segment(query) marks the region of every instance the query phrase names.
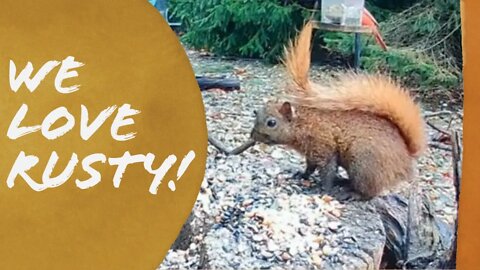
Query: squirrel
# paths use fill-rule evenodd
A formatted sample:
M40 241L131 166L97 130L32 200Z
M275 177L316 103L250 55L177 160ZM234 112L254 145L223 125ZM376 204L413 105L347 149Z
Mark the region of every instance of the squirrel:
M306 156L306 169L298 175L307 180L317 168L326 189L331 189L336 178L339 165L346 170L353 190L367 199L383 195L396 188L402 183L411 183L415 175L415 160L422 155L426 148L425 125L420 105L413 100L408 91L398 85L386 76L359 73L350 71L337 74L336 78L320 84L313 83L309 77L312 30L312 22L307 22L296 39L286 48L283 62L291 79L286 91L286 100L269 100L260 111L255 111L256 119L250 136L255 141L271 145L285 145Z

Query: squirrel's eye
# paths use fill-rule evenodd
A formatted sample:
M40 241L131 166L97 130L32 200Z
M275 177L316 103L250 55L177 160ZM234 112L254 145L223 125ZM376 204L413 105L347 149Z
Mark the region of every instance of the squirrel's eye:
M277 123L275 119L269 119L267 122L267 126L271 128L275 127Z
M253 112L255 117L256 115L257 117L257 110L255 110Z

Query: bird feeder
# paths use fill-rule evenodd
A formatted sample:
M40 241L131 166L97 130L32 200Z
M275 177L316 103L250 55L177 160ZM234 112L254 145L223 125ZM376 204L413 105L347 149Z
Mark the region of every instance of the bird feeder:
M350 27L361 27L361 20L364 8L365 0L322 0L321 7L321 23L335 25Z

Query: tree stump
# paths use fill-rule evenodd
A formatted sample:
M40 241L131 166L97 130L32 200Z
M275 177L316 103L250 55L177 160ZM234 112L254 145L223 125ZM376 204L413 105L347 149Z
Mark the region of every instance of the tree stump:
M216 269L262 268L281 269L295 267L303 268L336 269L340 268L353 269L455 269L456 228L433 215L429 198L415 182L401 191L367 200L361 200L346 188L338 186L327 193L321 188L321 179L311 179L311 183L305 186L292 179L279 181L278 177L271 186L239 186L243 197L251 198L251 202L265 198L275 198L267 203L258 204L254 209L245 207L245 201L232 202L220 210L222 214L206 225L189 218L174 247L185 246L196 232L188 227L194 224L203 228L201 246L204 260L201 264ZM327 237L329 242L319 241L319 246L307 248L300 252L292 252L290 244L304 238L311 242L308 235L303 236L301 230L302 226L307 226L323 237ZM250 141L230 151L210 136L208 140L224 154L224 158L242 153L255 143ZM343 205L341 214L332 214L317 205L322 205L325 196L330 197L327 201L333 200ZM298 202L314 202L315 208L309 205L296 205L294 209L281 206ZM313 217L313 221L305 220L303 225L304 216ZM242 185L232 181L229 185ZM296 241L289 241L289 237L295 237ZM271 246L272 241L278 243Z

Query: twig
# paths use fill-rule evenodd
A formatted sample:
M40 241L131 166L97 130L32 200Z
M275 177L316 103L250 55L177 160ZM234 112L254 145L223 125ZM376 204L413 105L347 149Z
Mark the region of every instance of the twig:
M453 115L452 118L451 116L448 124L447 129L450 130L454 119Z
M427 126L428 125L439 132L448 136L450 136L450 133L447 131L443 129L436 126L430 122L428 121L426 121Z
M443 115L452 115L453 113L454 112L443 110L445 111L440 111L428 113L424 113L424 117L427 118Z
M427 51L431 49L432 49L445 41L451 36L459 29L460 29L461 25L460 23L459 25L458 25L447 35L439 41L434 44L431 46L422 50L422 52Z
M210 142L210 144L211 144L223 153L228 155L229 151L218 141L209 135L208 138L208 142Z
M220 143L220 142L209 135L208 138L208 142L209 140L210 144L217 148L218 150L227 155L237 155L242 153L251 147L255 145L256 142L253 140L249 140L240 146L230 151Z
M443 145L438 143L432 142L428 144L430 145L429 146L434 148L450 152L452 151L452 148L450 147L443 146Z
M427 118L429 118L444 115L455 115L461 119L463 119L463 113L459 112L455 112L444 110L443 111L433 112L428 113L424 113L424 117Z
M255 145L256 142L254 140L250 140L248 141L242 145L234 149L227 154L229 155L237 155L245 151L251 147Z

